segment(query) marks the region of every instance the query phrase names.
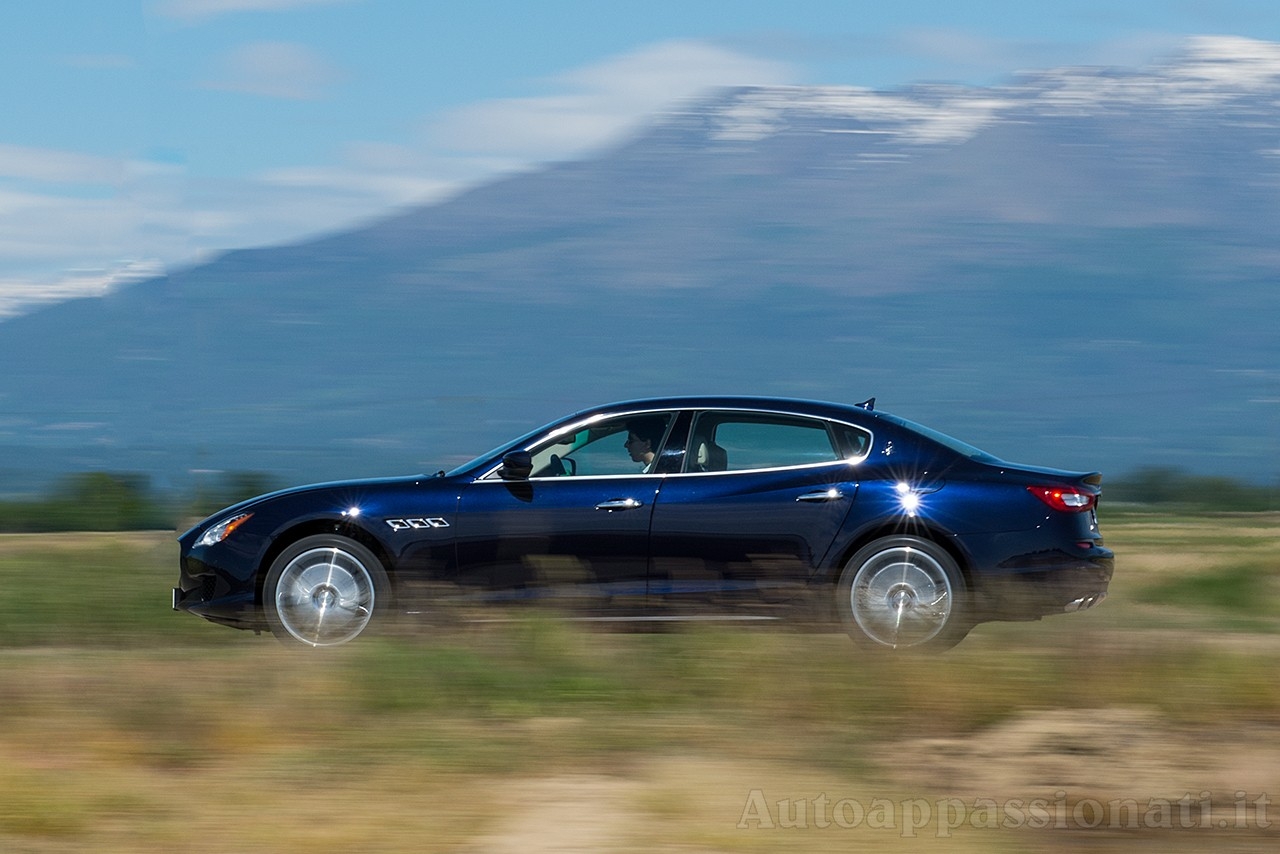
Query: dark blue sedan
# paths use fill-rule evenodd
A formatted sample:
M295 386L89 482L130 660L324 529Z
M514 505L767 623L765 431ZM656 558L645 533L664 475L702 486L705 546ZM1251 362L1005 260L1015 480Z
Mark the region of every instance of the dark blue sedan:
M345 644L393 614L493 614L489 606L543 603L580 618L606 620L797 619L843 626L858 643L877 649L947 649L983 620L1026 620L1089 608L1104 599L1115 560L1102 541L1096 517L1101 475L1011 464L930 429L863 404L735 397L699 397L631 401L585 410L530 433L445 474L309 485L255 498L215 514L182 535L180 576L173 607L234 627L269 631L283 640L318 647Z

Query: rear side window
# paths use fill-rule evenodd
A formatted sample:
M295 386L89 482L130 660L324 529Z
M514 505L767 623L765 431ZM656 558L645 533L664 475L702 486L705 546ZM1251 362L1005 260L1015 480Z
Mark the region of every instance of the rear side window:
M696 420L687 458L686 470L695 472L728 471L799 466L838 461L847 457L846 451L838 446L826 422L794 416L712 412L701 414Z

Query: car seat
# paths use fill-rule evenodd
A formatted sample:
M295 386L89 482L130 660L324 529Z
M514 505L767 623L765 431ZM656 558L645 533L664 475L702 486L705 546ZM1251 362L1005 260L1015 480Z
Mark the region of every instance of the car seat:
M695 454L691 470L699 472L714 472L727 470L727 452L708 438L698 438L696 442Z

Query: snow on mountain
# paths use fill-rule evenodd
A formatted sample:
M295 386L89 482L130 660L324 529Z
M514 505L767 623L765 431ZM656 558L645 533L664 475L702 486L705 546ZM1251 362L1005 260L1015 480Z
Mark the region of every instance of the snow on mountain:
M127 285L164 275L164 265L155 260L125 261L108 270L96 270L76 271L54 282L31 280L0 281L0 320L33 310L38 306L83 297L100 297Z
M1235 37L1203 36L1188 40L1182 55L1171 63L1142 70L1123 70L1095 67L1063 68L1023 75L1013 84L989 89L931 85L887 93L852 87L756 87L738 90L712 113L712 139L728 142L754 142L789 129L797 122L826 124L817 128L820 132L888 135L907 145L960 144L996 122L1013 120L1012 114L1065 115L1130 109L1136 107L1183 110L1205 109L1260 96L1271 98L1257 105L1260 111L1273 111L1280 96L1280 44Z

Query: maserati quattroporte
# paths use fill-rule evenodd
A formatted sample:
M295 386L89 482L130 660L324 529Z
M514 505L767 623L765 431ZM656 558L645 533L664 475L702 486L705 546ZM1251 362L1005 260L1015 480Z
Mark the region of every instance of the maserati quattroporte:
M268 631L285 641L321 648L345 643L397 615L420 620L448 611L469 613L542 604L576 618L612 620L802 619L843 626L860 645L883 650L947 648L982 620L1029 620L1089 608L1105 598L1114 557L1104 546L1097 520L1101 475L1009 463L926 427L863 404L741 397L686 397L630 401L584 410L529 433L446 473L304 486L257 497L216 513L181 536L180 572L173 607L233 627Z

